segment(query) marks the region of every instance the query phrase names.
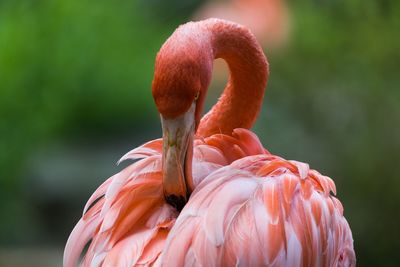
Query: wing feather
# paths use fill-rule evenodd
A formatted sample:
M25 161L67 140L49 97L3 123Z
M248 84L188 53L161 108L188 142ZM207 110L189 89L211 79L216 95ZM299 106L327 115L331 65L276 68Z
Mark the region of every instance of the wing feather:
M184 263L187 256L189 264L199 264L203 266L312 266L340 266L344 261L354 267L355 257L353 252L351 232L344 217L341 203L327 192L332 192L334 188L331 179L309 169L307 164L292 161L288 162L281 158L267 155L249 156L233 162L231 165L221 168L207 176L197 187L172 228L164 249L163 265L168 266L173 263L171 254L182 260L178 261ZM346 260L341 260L344 254Z

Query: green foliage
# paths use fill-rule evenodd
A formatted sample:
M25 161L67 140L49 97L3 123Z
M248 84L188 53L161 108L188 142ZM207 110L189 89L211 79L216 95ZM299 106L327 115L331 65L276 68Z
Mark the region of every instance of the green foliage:
M6 1L0 9L0 69L1 73L0 86L0 101L2 148L6 153L2 153L1 168L10 171L17 170L21 159L34 143L45 140L55 134L59 135L67 132L80 132L81 128L105 131L114 124L141 120L141 111L152 112L150 93L149 95L154 56L168 29L159 25L148 18L140 17L140 13L136 11L134 3L123 1L118 4L111 4L107 1L26 1L20 2ZM120 118L115 121L116 113ZM145 23L146 31L142 28Z

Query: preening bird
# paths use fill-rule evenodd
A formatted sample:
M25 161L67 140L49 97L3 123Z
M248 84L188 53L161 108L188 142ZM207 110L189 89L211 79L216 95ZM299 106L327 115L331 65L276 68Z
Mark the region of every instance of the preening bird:
M351 231L343 213L343 206L335 196L336 190L333 180L310 168L308 164L284 159L271 154L264 148L255 134L250 131L262 104L268 73L268 63L261 48L249 30L235 23L217 19L209 19L204 21L188 23L179 27L165 43L157 54L152 92L161 120L163 137L149 142L127 153L121 160L138 160L107 180L92 195L85 206L83 215L69 237L64 254L64 267L73 267L80 261L83 266L286 266L355 266L355 256ZM205 116L201 116L215 58L222 58L227 62L230 72L230 78L218 102Z

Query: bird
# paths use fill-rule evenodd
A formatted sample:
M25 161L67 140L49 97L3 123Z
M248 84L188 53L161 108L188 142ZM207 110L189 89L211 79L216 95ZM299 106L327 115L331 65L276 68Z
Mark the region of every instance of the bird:
M156 57L152 93L161 120L162 138L150 141L132 150L123 156L120 161L133 160L132 164L108 179L92 194L84 208L83 214L69 236L64 252L64 267L83 266L324 266L355 266L356 261L351 230L343 214L343 206L335 196L336 190L334 181L300 161L288 160L272 154L264 147L255 133L250 130L258 115L262 105L269 72L269 65L261 47L252 33L245 27L229 21L218 19L208 19L203 21L189 22L177 28L162 46ZM215 58L221 58L226 61L230 71L230 78L221 96L215 105L203 116L203 108Z

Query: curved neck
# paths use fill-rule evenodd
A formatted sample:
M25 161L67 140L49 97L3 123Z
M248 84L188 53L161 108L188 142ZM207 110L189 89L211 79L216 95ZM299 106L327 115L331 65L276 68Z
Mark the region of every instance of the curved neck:
M221 58L225 60L229 68L229 80L221 96L218 101L213 107L201 120L197 131L197 135L204 137L219 133L231 135L234 128L244 128L248 129L252 127L260 111L262 103L268 76L268 64L262 49L254 37L249 30L236 24L220 20L212 19L206 21L205 27L210 33L210 38L213 56L214 59ZM203 88L204 93L199 103L201 111L207 88Z

